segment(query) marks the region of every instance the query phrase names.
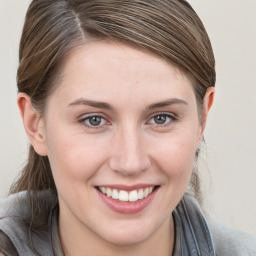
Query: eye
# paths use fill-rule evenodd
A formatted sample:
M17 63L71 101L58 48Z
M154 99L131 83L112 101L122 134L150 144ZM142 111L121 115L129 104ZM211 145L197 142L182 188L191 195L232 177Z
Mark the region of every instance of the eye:
M167 125L173 121L177 120L176 119L173 115L164 113L162 113L160 114L154 115L149 121L149 123L157 125Z
M86 126L91 128L95 128L100 127L106 124L108 122L101 116L96 115L92 116L84 117L78 121L80 122Z

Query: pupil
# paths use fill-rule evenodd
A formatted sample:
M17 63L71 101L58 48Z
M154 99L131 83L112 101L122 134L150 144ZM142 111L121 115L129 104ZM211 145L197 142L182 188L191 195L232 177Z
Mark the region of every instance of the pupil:
M155 117L154 118L155 123L160 124L164 124L166 121L166 116L160 115L159 115Z
M93 116L95 117L90 117L89 121L92 126L96 126L100 125L101 121L101 117L97 116Z

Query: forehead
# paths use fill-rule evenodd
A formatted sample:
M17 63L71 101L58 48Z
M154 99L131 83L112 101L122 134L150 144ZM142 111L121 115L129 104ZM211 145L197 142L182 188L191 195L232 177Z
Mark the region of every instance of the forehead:
M159 97L163 98L166 93L176 96L180 96L185 95L189 92L193 91L190 80L177 68L154 54L130 46L122 43L103 41L91 42L76 48L66 58L61 74L62 78L60 84L57 88L58 94L65 94L69 98L76 98L80 94L81 96L92 97L96 100L114 100L116 95L128 97L135 99L135 95L145 96L150 100L154 95L156 99L151 99L157 101Z
M174 65L168 62L164 59L152 52L127 44L116 41L102 40L94 41L88 42L83 45L77 47L64 59L64 64L65 70L75 65L79 62L85 66L87 72L89 72L96 68L100 67L101 64L105 69L101 71L103 71L111 65L111 68L115 67L120 68L120 67L125 68L125 72L133 72L138 71L138 68L141 68L145 70L150 69L154 69L162 74L165 73L174 73L177 77L182 75L182 72Z

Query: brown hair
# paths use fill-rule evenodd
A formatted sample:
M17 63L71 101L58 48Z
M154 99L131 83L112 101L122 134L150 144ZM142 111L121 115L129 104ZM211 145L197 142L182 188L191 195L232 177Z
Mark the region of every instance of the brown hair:
M203 103L203 99L207 88L215 85L215 62L211 44L202 22L186 0L33 0L29 8L26 17L20 44L19 65L17 77L18 91L24 92L31 97L33 107L43 116L47 100L58 80L60 72L65 56L71 52L74 48L88 41L99 38L124 42L154 53L175 65L192 79L200 113ZM47 157L38 155L30 145L28 162L16 183L12 186L11 194L22 190L37 191L50 188L57 193L51 171L50 165ZM196 194L199 198L198 175L193 174L191 182Z

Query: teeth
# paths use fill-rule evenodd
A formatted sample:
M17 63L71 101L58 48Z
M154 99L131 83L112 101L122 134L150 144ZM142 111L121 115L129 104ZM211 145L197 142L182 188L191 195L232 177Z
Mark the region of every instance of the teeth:
M138 195L138 199L143 199L144 198L144 194L143 189L140 189Z
M107 188L106 191L107 196L110 197L112 196L112 190L109 188Z
M128 192L123 190L122 189L119 193L119 200L122 201L128 201Z
M138 200L138 194L136 190L132 191L129 193L129 200L130 202L134 202Z
M127 201L131 202L135 202L146 197L150 194L151 194L154 188L155 187L150 187L143 189L135 190L128 192L129 191L120 190L119 193L117 189L106 188L104 187L99 187L99 190L104 194L106 194L106 196L111 197L114 199L121 201L127 202Z
M104 193L106 193L106 188L105 187L101 187L102 191L101 189L102 193L106 194Z
M112 192L112 198L115 199L119 199L119 194L117 190L115 188Z
M147 187L144 192L144 195L145 197L148 196L149 192L149 189Z

